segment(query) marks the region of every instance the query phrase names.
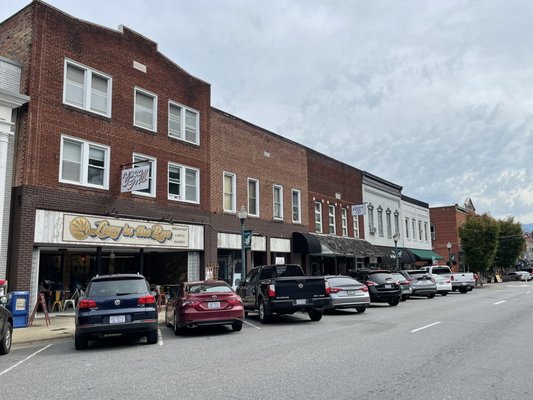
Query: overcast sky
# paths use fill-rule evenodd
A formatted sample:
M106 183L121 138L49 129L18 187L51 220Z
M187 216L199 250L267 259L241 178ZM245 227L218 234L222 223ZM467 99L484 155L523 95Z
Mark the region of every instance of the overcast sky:
M533 223L533 176L530 171L533 160L533 6L530 0L419 0L268 0L164 0L92 1L48 0L50 4L78 18L115 29L122 24L155 41L162 53L193 75L211 84L213 106L349 164L402 186L404 194L435 206L462 204L469 196L479 213L488 212L496 218L511 216L523 224ZM30 0L1 0L0 20L4 20L26 5Z

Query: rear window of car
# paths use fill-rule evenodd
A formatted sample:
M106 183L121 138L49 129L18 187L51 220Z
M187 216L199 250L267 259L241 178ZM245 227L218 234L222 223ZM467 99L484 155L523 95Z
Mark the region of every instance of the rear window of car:
M361 285L361 283L356 280L351 278L341 277L338 277L334 278L328 278L328 283L329 281L330 285L337 286L356 285Z
M260 276L260 280L280 277L303 276L303 272L301 268L297 265L276 265L278 266L263 268Z
M400 273L393 273L392 275L393 279L398 280L404 281L407 279Z
M430 274L426 271L422 270L418 271L414 270L416 271L408 271L408 273L410 276L414 276L418 277L423 276L430 276Z
M393 279L391 274L389 273L375 272L377 273L370 273L369 275L369 279L377 283L382 283L387 281Z
M149 292L148 284L144 278L135 278L121 279L111 278L109 279L105 279L92 281L88 287L87 294L94 297L116 296L134 294L144 294Z
M437 274L449 274L451 273L449 268L445 267L441 267L443 268L434 268L432 269L432 273Z
M187 293L193 294L210 293L217 292L215 293L226 292L232 292L233 290L229 286L222 284L215 284L211 285L205 284L193 284L195 285L190 285L186 288Z

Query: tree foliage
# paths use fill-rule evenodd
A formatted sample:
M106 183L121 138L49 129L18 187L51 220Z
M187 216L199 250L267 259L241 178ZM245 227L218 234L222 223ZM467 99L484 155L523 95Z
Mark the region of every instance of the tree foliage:
M470 271L482 273L486 272L494 263L498 247L498 240L500 227L498 222L488 214L478 215L474 214L470 214L465 222L459 229L459 236L461 240L461 247L465 254L465 262Z
M507 219L498 221L499 229L499 244L495 259L496 266L505 268L514 267L516 264L517 259L524 250L527 242L525 241L520 223L514 222L513 217L508 217Z

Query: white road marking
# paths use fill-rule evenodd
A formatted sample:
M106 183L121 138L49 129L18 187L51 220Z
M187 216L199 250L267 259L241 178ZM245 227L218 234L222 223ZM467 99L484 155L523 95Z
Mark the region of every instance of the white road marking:
M43 348L35 352L24 359L15 364L7 369L1 372L0 371L0 376L4 374L17 367L26 361L30 359L39 353L45 350L51 346L53 345L51 343Z
M412 333L414 333L427 328L437 325L441 323L441 321L437 321L437 322L421 327L410 331Z
M501 300L503 301L499 301L492 304L497 305L507 302L506 300Z
M530 294L531 292L532 291L528 291L527 293L526 291L526 294Z
M263 329L245 320L243 320L243 322L259 330Z
M164 342L163 344L163 338L161 330L162 329L158 329L158 344L161 346L163 346Z

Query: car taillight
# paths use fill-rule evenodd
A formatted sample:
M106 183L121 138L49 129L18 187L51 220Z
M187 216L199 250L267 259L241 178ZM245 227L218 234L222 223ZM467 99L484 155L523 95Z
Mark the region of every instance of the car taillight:
M325 281L325 290L326 294L329 294L333 291L332 290L331 286L328 281ZM342 289L338 289L338 291L340 290ZM335 291L334 293L336 293Z
M410 282L407 280L398 282L400 285L409 285Z
M447 280L446 283L451 283L451 280Z
M85 300L81 300L78 304L78 308L81 310L82 309L89 309L96 308L97 306L95 301L93 300L83 299Z
M452 275L450 278L451 282L452 281L454 280L454 276Z
M201 303L199 301L195 301L185 300L187 301L183 301L182 304L183 307L195 307Z
M330 293L337 293L343 290L344 289L340 288L332 287L334 288L330 288Z
M431 279L431 282L435 283L435 279L433 277L429 278Z
M368 292L368 287L366 286L362 287L358 290L360 290L364 292Z
M230 298L226 300L229 305L234 306L238 306L242 305L242 302L240 298L238 297L234 297L236 298Z
M268 285L267 295L270 297L276 297L275 285L273 284L269 284L271 285Z
M153 304L155 305L155 297L151 295L146 295L148 296L143 296L138 299L138 306L143 306Z
M371 286L376 286L376 283L372 281L367 281L364 283L368 286L366 287Z

